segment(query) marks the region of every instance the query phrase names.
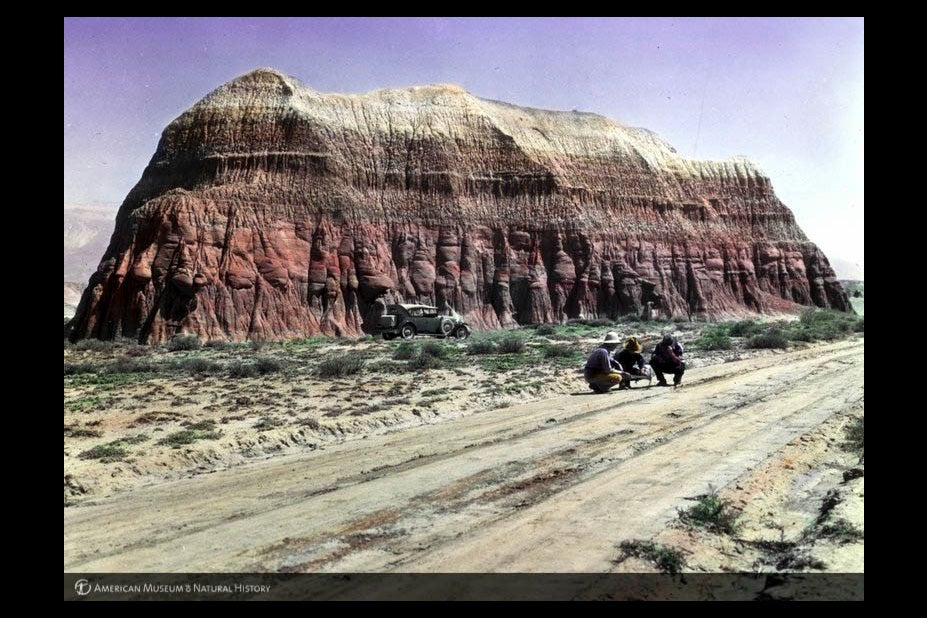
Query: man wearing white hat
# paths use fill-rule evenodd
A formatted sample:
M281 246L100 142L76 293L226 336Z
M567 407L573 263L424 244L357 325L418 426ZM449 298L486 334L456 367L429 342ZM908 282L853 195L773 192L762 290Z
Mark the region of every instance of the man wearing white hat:
M596 348L590 355L584 369L584 376L591 389L598 393L604 393L621 382L622 377L620 364L612 357L612 353L620 344L619 334L610 330L606 335L600 347Z

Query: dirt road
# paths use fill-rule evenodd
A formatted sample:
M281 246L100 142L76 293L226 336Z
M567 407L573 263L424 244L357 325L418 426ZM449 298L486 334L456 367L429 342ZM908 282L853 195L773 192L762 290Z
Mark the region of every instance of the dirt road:
M681 389L642 388L603 395L569 395L516 407L486 411L443 422L355 440L193 478L134 489L91 504L65 509L64 562L65 572L330 571L436 571L603 572L611 570L617 542L631 538L648 538L662 529L689 497L705 492L709 484L719 488L748 471L793 438L863 399L863 341L848 341L692 370Z

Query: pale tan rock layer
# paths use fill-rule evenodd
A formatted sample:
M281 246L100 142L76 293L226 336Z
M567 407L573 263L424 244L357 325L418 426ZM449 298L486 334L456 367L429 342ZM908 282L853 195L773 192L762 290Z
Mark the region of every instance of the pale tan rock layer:
M73 323L73 338L124 336L159 342L183 331L208 339L281 339L320 333L350 335L369 330L384 302L413 301L454 308L480 328L636 313L649 301L673 316L722 315L793 310L798 304L851 310L826 257L804 235L761 171L744 159L709 162L682 158L655 134L588 113L543 111L479 99L452 85L386 90L356 96L318 93L275 71L261 68L220 87L167 126L152 161L120 209L113 238L82 299Z

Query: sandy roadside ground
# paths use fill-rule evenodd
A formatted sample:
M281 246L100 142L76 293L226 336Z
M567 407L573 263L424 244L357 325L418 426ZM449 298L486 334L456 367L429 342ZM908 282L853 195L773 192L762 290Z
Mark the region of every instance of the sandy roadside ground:
M693 368L681 389L644 388L592 397L572 391L521 405L483 408L439 423L424 423L355 440L329 443L193 477L134 486L65 511L65 571L185 571L418 571L603 572L623 568L615 563L619 541L665 534L688 499L709 489L733 487L776 459L793 441L840 417L863 414L863 342L852 340ZM795 482L783 473L740 497L746 503ZM852 556L842 566L855 566Z

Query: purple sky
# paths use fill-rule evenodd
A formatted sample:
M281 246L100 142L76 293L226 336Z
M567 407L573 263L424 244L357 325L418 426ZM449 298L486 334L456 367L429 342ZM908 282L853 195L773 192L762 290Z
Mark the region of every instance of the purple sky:
M501 19L331 19L66 19L64 71L64 204L119 204L138 179L155 149L162 129L176 116L220 84L259 66L275 67L319 91L353 92L432 83L456 83L478 96L534 107L597 112L628 125L651 128L685 155L711 159L745 155L767 172L780 198L793 209L803 230L832 258L863 263L863 19L853 19L547 19L525 18Z

